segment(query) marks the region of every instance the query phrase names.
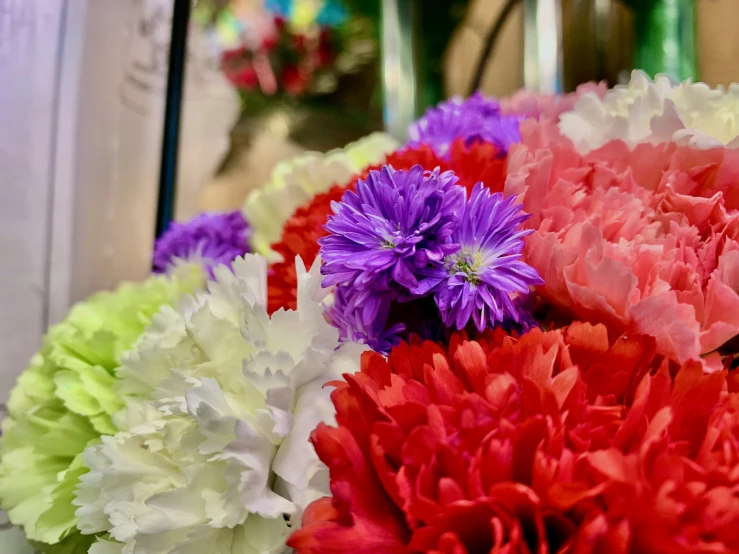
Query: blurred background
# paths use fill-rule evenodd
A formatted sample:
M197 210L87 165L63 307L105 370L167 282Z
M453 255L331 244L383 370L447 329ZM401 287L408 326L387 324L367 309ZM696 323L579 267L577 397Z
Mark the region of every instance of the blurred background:
M666 73L676 80L702 80L713 86L739 81L739 40L732 38L731 21L739 21L739 2L732 0L372 0L280 1L242 0L220 12L219 42L228 45L231 29L247 29L261 6L277 14L277 47L271 50L270 38L263 39L277 64L280 92L272 96L258 77L258 58L249 63L238 53L238 39L224 66L242 98L242 116L232 132L232 149L218 176L203 190L198 202L203 209L232 209L239 206L248 190L263 183L275 163L305 149L328 150L384 126L396 134L402 133L409 117L420 114L427 106L454 95L466 96L478 88L490 96L506 96L522 88L557 93L573 91L580 83L605 80L610 86L628 80L632 69L639 68L651 74ZM312 39L318 61L315 71L301 83L292 63L300 64L295 45L309 46ZM322 6L313 12L305 7L305 19L296 23L291 17L307 5ZM257 25L263 30L270 28L268 12L265 23Z
M173 217L184 220L203 210L228 210L240 207L249 191L265 183L276 164L307 150L327 151L384 128L402 140L407 124L429 106L452 95L466 95L478 88L488 95L502 97L524 87L546 93L569 92L585 81L606 80L610 86L627 79L632 68L723 85L739 80L739 0L232 0L195 1L189 16ZM174 0L0 0L0 304L4 317L0 321L0 405L17 374L37 348L45 328L62 318L72 303L126 279L139 279L148 273L160 192L160 173Z

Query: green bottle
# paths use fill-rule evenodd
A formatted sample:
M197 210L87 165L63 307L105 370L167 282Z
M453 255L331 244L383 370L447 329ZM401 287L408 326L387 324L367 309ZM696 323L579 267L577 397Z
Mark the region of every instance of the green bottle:
M695 26L695 7L694 0L623 0L626 4L632 7L635 13L635 68L643 70L652 77L660 73L667 74L674 82L689 79L698 80Z

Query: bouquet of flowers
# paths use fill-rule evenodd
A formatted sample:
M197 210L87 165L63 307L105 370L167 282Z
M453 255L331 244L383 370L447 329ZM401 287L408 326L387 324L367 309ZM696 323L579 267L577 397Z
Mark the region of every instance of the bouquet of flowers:
M0 504L38 551L77 554L325 554L652 553L739 552L739 148L739 88L717 89L634 74L628 86L587 85L567 97L519 95L498 102L480 95L440 103L411 126L405 145L378 134L328 154L310 154L279 167L269 184L249 197L240 213L208 214L175 226L155 245L156 276L85 301L53 330L12 393L0 451Z
M244 97L253 100L282 96L291 98L331 93L337 88L339 76L356 72L375 57L377 47L373 20L352 12L339 0L240 0L221 7L205 4L199 12L222 52L222 65L225 75Z

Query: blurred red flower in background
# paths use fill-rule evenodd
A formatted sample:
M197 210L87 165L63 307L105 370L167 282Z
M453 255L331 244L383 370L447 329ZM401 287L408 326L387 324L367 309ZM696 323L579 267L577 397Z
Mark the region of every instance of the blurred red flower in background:
M536 329L520 338L489 330L477 341L455 333L447 347L428 342L401 343L386 359L375 353L364 353L361 373L345 376L332 395L339 427L319 426L311 437L319 457L329 468L333 497L314 502L305 512L303 526L287 542L301 554L356 553L436 553L453 554L520 553L739 552L739 428L737 424L738 394L726 392L724 371L706 375L694 361L680 367L655 354L654 338L630 334L610 342L605 327L576 323L564 330L545 332Z
M225 52L222 58L222 67L227 77L237 88L241 89L252 90L258 86L258 75L252 63L251 56L246 48Z
M297 65L286 65L282 70L280 80L285 91L292 95L299 95L305 92L308 86L308 77Z

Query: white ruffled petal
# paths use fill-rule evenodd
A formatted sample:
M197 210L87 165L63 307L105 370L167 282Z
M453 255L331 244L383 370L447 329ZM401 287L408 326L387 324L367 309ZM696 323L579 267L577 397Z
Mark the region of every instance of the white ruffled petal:
M101 539L98 539L96 543L92 545L88 551L88 554L123 554L123 549L124 545L121 543L113 541L109 541Z
M733 85L726 92L722 88L712 89L703 83L693 83L686 81L675 87L665 75L658 75L653 83L642 71L633 71L630 83L624 86L617 86L607 92L603 98L591 93L582 96L571 111L561 115L559 125L560 132L572 141L576 148L583 154L599 148L612 140L621 140L632 146L640 142L672 142L700 149L720 147L739 148L739 86Z
M281 554L291 551L284 544L292 530L283 518L268 519L255 515L250 515L244 524L237 529L234 534L233 552L241 554Z

